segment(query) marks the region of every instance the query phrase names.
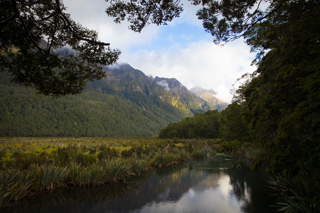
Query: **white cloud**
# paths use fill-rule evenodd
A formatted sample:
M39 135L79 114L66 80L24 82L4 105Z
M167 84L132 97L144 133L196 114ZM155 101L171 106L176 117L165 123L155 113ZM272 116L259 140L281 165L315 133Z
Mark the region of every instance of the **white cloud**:
M88 28L88 29L97 31L99 35L99 40L106 42L111 44L111 48L119 49L124 52L124 51L128 51L133 47L151 42L152 40L157 38L157 36L161 29L157 26L151 25L147 27L140 33L136 33L128 29L129 24L125 22L118 24L114 22L112 17L108 17L105 11L108 5L104 0L95 0L91 1L79 0L64 0L64 4L67 8L66 12L71 14L71 18L75 21L80 23L83 26Z
M228 44L223 47L217 46L210 41L203 40L198 42L192 43L186 48L181 48L176 45L165 51L154 51L140 50L132 54L123 53L120 60L130 64L135 68L141 70L148 75L171 78L176 78L189 89L195 86L200 86L206 89L212 89L218 93L217 97L225 101L230 102L232 97L230 90L234 82L243 74L249 72L253 72L256 68L250 66L253 55L249 52L249 47L240 40Z
M156 83L161 86L167 91L170 91L170 88L168 82L165 80L161 80L163 81L157 81Z
M90 29L96 30L99 34L99 39L105 42L111 43L111 48L116 48L122 51L119 62L129 63L133 67L142 71L147 75L171 78L176 78L189 89L194 86L200 86L206 89L212 89L218 93L217 97L230 103L232 96L229 91L236 79L245 73L254 71L256 67L250 67L251 61L255 55L250 53L250 48L240 40L227 44L223 47L217 46L213 44L211 35L205 33L193 35L193 31L198 28L200 32L204 32L201 21L196 18L196 12L199 8L192 5L188 1L183 0L184 10L180 18L176 19L167 26L160 26L150 25L143 30L142 33L134 33L128 29L128 24L124 23L120 24L115 24L112 18L107 16L105 12L107 4L104 0L95 0L91 1L79 0L64 0L65 7L68 7L67 12L71 14L71 18ZM174 27L181 23L187 23L197 27L190 30L190 34L184 34L174 31ZM166 47L171 41L173 45L167 49ZM195 36L198 40L190 39ZM160 51L158 47L164 47Z
M186 0L182 0L181 2L183 5L183 11L180 15L180 17L173 20L173 21L167 24L170 26L174 26L180 23L186 23L184 22L191 24L195 26L202 26L202 21L198 19L197 18L196 13L201 7L200 5L194 6L196 5L192 5L190 1Z

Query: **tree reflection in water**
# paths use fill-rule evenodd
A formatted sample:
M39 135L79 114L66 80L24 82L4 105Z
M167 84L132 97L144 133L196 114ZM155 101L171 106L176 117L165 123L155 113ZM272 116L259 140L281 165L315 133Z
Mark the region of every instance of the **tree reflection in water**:
M268 190L265 186L267 175L262 172L253 172L244 166L239 169L233 167L235 160L222 157L216 157L211 159L192 162L188 164L175 167L165 168L121 184L107 185L101 187L73 188L65 189L35 196L34 198L22 201L16 205L3 209L6 212L47 212L45 213L58 212L74 213L91 212L95 213L102 212L225 212L276 212L269 207L275 199L269 196Z

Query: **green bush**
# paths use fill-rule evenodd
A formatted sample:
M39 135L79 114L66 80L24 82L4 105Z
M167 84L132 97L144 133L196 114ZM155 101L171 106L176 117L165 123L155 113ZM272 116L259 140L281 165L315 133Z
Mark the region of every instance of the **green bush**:
M228 152L232 152L236 151L237 147L235 142L233 141L225 141L221 144L222 146L223 151Z
M76 160L77 162L78 163L84 166L87 166L92 164L96 162L96 157L94 155L86 154L88 155L80 153L77 156Z
M104 146L101 146L100 145L99 149L102 150L97 156L99 160L104 160L108 159L110 160L115 157L118 157L118 155L115 149L114 148L106 147L105 149ZM103 148L102 148L100 147L104 147Z

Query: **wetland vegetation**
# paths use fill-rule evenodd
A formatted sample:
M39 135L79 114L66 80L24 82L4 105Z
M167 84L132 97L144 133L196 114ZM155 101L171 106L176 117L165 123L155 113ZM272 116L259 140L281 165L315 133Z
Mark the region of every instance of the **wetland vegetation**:
M254 73L242 75L235 84L240 86L233 89L233 101L222 113L214 112L198 114L174 124L188 114L184 107L176 109L172 103L173 97L167 93L169 102L164 101L164 90L160 88L145 87L141 78L132 79L127 85L119 84L123 91L119 93L108 85L90 84L80 100L75 98L65 99L58 104L48 99L39 100L27 89L23 92L15 86L11 88L6 80L1 79L0 132L3 136L138 136L153 136L159 131L162 139L80 138L0 138L0 206L5 206L39 191L47 191L68 186L90 186L123 181L152 169L176 164L194 158L201 158L227 151L243 155L251 159L251 169L262 169L276 175L270 182L271 187L280 193L282 201L278 203L279 210L285 212L319 212L320 206L320 86L320 27L320 4L318 0L278 0L262 1L236 0L232 1L202 1L203 8L196 12L206 30L212 34L215 43L225 43L242 37L257 55L253 62L257 67ZM95 32L75 24L64 11L59 1L46 1L47 14L43 8L43 1L30 1L30 6L22 1L1 1L0 11L4 14L1 22L0 71L12 75L11 82L33 87L39 93L55 97L78 93L84 89L87 81L104 77L103 66L113 64L117 59L120 51L103 48L109 44L98 42ZM157 5L161 3L167 14L155 19L153 15L146 15L146 20L141 20L141 13L127 16L133 30L139 32L150 22L159 25L171 20L182 12L182 5L149 0ZM115 17L117 22L124 20L126 14L136 10L136 5L118 2L106 10L107 14ZM158 17L159 11L144 1L137 1L139 8ZM76 52L67 56L54 53L51 49L59 48L68 44ZM16 6L17 2L24 15L19 17ZM50 45L40 45L46 36ZM45 22L54 28L39 27ZM72 70L75 66L80 70L76 76ZM59 20L69 25L60 25ZM194 0L195 5L202 2ZM57 19L61 14L64 19ZM120 98L113 96L116 92ZM169 126L160 130L170 122Z
M242 164L242 158L227 156L213 156L206 159L200 159L189 161L169 167L163 167L146 173L138 177L131 178L125 182L114 184L107 184L96 187L66 187L47 192L40 192L30 198L22 200L14 205L2 208L4 212L36 213L50 213L89 212L93 213L106 212L120 213L129 212L144 213L142 212L185 213L201 212L212 213L229 213L248 212L271 213L276 212L276 208L270 206L275 203L276 197L272 195L272 191L265 185L269 175L263 171L252 171L244 164ZM232 165L241 165L240 169Z
M0 168L0 207L9 205L29 195L42 191L46 191L69 186L91 186L102 185L107 183L124 182L131 177L138 176L153 169L178 164L185 161L196 158L205 158L218 152L223 152L225 148L221 145L219 140L195 140L144 138L0 138L0 151L1 155Z

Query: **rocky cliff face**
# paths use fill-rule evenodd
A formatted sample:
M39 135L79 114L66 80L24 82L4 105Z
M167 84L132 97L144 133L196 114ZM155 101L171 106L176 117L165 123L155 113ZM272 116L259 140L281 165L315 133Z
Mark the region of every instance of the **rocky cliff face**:
M200 87L196 87L190 90L190 91L184 86L175 78L164 78L156 77L153 81L158 85L162 86L165 90L169 92L173 95L188 108L194 113L199 112L203 112L216 109L220 110L226 107L228 105L221 101L214 96L216 92L212 90L207 90Z
M207 102L210 106L215 108L219 110L220 111L225 108L226 108L228 104L222 101L215 97L215 96L217 93L211 89L210 90L204 89L200 87L195 87L191 89L190 88L190 93L191 92Z

